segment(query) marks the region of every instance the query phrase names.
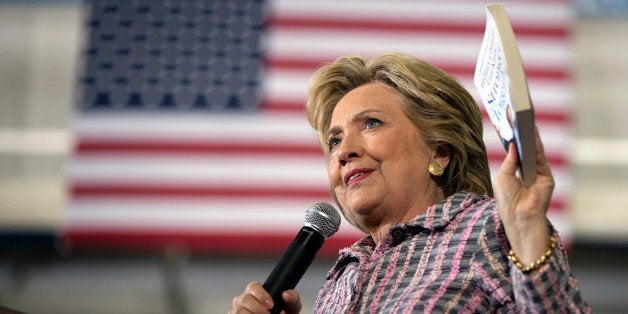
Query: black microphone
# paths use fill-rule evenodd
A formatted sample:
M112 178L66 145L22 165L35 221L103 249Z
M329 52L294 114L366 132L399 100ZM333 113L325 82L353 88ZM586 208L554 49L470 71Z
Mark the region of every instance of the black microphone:
M271 313L279 313L285 306L281 296L284 290L294 289L312 262L316 254L326 239L334 234L338 229L341 221L338 213L332 205L324 202L320 202L311 206L306 212L304 225L295 238L290 244L268 277L263 285L264 289L271 295L274 303Z

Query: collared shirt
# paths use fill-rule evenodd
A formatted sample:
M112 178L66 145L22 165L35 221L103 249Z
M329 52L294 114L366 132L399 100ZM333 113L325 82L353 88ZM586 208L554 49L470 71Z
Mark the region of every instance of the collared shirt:
M339 258L329 273L315 303L315 313L394 313L453 312L476 313L499 312L509 313L528 312L591 312L580 295L579 287L570 270L563 246L559 244L545 265L531 275L525 275L508 260L509 245L493 199L464 192L459 192L432 206L424 213L408 223L393 226L379 244L375 244L371 237L367 236L348 248L341 250Z

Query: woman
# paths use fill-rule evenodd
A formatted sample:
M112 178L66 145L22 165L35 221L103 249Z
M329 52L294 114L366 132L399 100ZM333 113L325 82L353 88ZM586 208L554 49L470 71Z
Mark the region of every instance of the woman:
M591 312L580 296L576 280L571 274L564 250L546 216L554 183L537 131L537 180L530 188L524 188L516 176L517 156L513 143L495 179L495 200L493 195L485 147L482 138L482 122L479 108L467 91L451 76L417 58L397 53L385 53L367 61L357 57L344 57L319 69L312 79L307 106L308 117L328 158L328 173L332 194L346 219L368 235L351 246L341 251L339 259L329 273L315 304L315 313L372 312L376 313L419 312ZM265 313L273 306L271 298L258 283L252 281L241 295L233 299L233 313ZM298 313L301 307L298 292L290 290L283 294L287 313Z

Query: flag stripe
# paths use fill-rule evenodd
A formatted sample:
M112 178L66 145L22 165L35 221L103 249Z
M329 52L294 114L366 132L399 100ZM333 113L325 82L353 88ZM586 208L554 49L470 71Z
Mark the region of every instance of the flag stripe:
M267 50L271 58L284 59L285 57L292 59L296 57L308 60L333 60L339 56L355 54L369 57L382 52L391 50L383 47L396 47L396 51L412 54L436 65L452 63L458 66L475 64L482 38L482 34L474 35L459 34L447 36L439 34L392 34L376 32L352 32L348 31L331 33L325 30L308 30L304 32L294 30L278 29L269 34L267 40ZM524 38L518 41L522 57L526 67L554 69L568 68L571 56L566 41L537 38ZM378 44L372 45L373 38L377 38ZM326 43L312 46L312 42ZM456 43L455 47L452 42Z
M274 256L281 254L296 235L296 231L284 232L265 232L253 231L245 232L238 230L234 232L216 231L191 231L184 229L177 230L158 228L151 228L149 232L133 227L120 227L113 229L93 227L95 228L76 228L66 233L67 238L72 239L72 243L76 248L101 250L105 249L118 250L123 249L137 251L145 250L150 251L163 249L166 244L172 245L177 244L186 248L202 252L208 252L214 254L224 254L249 256L253 255ZM360 234L353 231L348 232L340 232L327 240L319 252L319 256L335 257L340 249L352 244ZM559 230L569 230L569 222L563 213L552 213L549 218ZM562 237L563 241L570 242L570 232L565 232L565 236Z
M321 156L322 152L320 146L310 145L268 145L256 144L250 145L246 143L193 143L163 142L151 143L148 141L140 143L134 142L126 142L120 140L116 141L106 141L100 142L96 141L82 142L77 149L80 154L100 153L107 154L133 154L137 153L152 154L180 155L213 154L230 155L234 154L243 155L276 155L283 156L288 155L309 156ZM489 161L494 162L501 161L505 157L505 153L498 149L488 151L489 157ZM567 162L566 157L562 154L548 154L546 159L553 164L562 164Z
M95 249L100 251L104 249L115 250L149 251L162 250L165 245L173 246L177 244L183 248L192 249L196 252L207 252L215 255L262 256L270 256L275 257L285 250L296 234L296 232L286 233L267 233L257 232L246 234L240 232L224 233L210 231L195 233L183 231L178 232L167 230L156 229L149 232L142 232L134 229L122 230L95 230L91 229L87 230L76 229L66 233L66 237L70 238L74 247L84 250ZM327 240L318 252L318 256L336 257L339 250L355 242L356 235L348 234L339 234Z
M296 104L302 109L307 98L307 87L311 77L311 73L301 71L275 70L269 70L267 74L267 80L265 84L265 100L269 102L273 102L278 99ZM535 106L535 110L541 112L547 111L564 110L572 107L575 101L570 82L563 80L555 80L537 79L531 78L528 82L530 89L531 98ZM471 94L475 99L479 101L471 76L461 76L457 78L460 82Z
M319 58L294 57L286 56L287 57L275 58L270 57L265 60L265 67L277 70L296 70L312 73L320 66L332 60ZM526 66L526 74L529 79L565 80L571 76L568 68L558 68L534 67ZM463 76L472 77L474 73L475 69L474 65L468 64L459 64L445 63L437 66L447 73L457 77Z
M330 191L323 189L307 189L289 188L285 187L281 189L260 187L250 188L231 188L220 186L203 187L193 186L189 187L183 186L171 187L173 186L152 186L148 184L144 184L137 186L118 184L114 186L92 185L84 184L82 185L73 187L71 192L75 197L92 196L115 196L138 197L154 196L157 197L214 197L218 196L223 197L246 198L302 198L313 199L328 198Z
M352 0L338 1L332 0L310 1L279 0L271 3L270 17L284 17L305 18L312 17L327 18L331 17L348 21L357 20L393 20L409 23L419 21L429 21L435 23L466 24L475 23L482 26L485 21L485 13L483 8L487 1L477 0L455 1L448 0L432 1L424 1L419 4L413 1L393 1L385 2L374 0L368 1ZM545 1L509 1L508 6L509 15L514 24L524 24L539 27L556 26L569 27L574 12L568 10L569 0Z
M195 142L183 143L179 141L170 142L164 141L156 141L152 139L144 140L140 142L136 141L127 142L119 139L112 139L108 140L96 140L80 141L76 149L79 154L88 153L148 153L177 154L229 154L252 155L306 155L321 156L321 147L309 144L293 143L288 144L272 143L263 144L257 143L235 143L231 142L225 143L216 142L212 143L204 142Z
M470 24L454 23L450 21L415 21L411 22L407 21L391 20L348 20L343 17L339 18L293 17L272 17L268 23L268 27L273 27L303 31L311 29L322 30L345 31L378 32L391 32L397 34L401 32L407 32L414 33L418 32L429 33L445 33L479 35L483 34L484 30L484 24L475 22ZM532 24L520 25L514 24L513 29L519 38L528 37L557 39L562 40L566 39L568 35L568 29L564 26L539 26Z
M156 195L162 192L164 197L180 189L182 195L219 198L221 192L231 196L235 195L250 199L256 196L284 195L288 198L314 197L310 201L315 202L317 197L328 198L328 183L326 175L324 159L320 156L313 156L309 159L285 156L242 156L237 154L215 156L177 155L164 155L136 153L132 154L121 154L115 158L98 155L90 156L85 154L73 163L70 173L73 184L72 195L76 198L87 195L128 194L139 193L143 186L148 190L141 192ZM570 189L570 181L569 163L555 162L550 159L553 175L557 183L553 196L564 199ZM504 157L490 158L491 173L496 174ZM263 167L246 167L252 160ZM124 192L125 188L134 192Z
M272 102L267 102L262 105L266 111L272 112L285 113L292 113L294 114L303 112L304 102L274 101ZM570 122L571 118L571 114L562 110L539 110L535 112L535 119L538 120L554 123L563 123ZM486 112L485 108L481 107L480 109L485 120L488 120L488 115ZM555 107L556 105L551 106Z
M84 118L78 129L83 135L77 139L76 158L84 154L102 154L111 159L110 154L139 152L173 154L189 154L196 153L211 154L274 155L286 154L293 157L304 156L324 158L312 131L305 120L294 117L297 121L302 120L297 124L283 122L293 120L286 114L281 118L255 121L248 118L236 118L217 120L197 121L197 117L159 118L150 119L145 116L141 122L129 113L125 117L130 121L138 121L122 129L105 119L95 120ZM537 125L541 131L547 154L555 163L566 160L566 153L570 148L570 136L565 131L565 125L569 120L558 119L554 120L537 118ZM492 124L485 118L483 127L489 158L502 157L503 148L493 131ZM231 125L238 125L238 132L232 130ZM246 137L242 136L239 132L246 133ZM178 132L171 132L179 127ZM162 127L163 123L169 127ZM125 121L120 117L119 121Z

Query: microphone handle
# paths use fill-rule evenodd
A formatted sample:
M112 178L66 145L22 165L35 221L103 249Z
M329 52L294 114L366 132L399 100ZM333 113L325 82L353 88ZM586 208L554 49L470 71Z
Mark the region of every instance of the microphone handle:
M304 226L290 244L268 277L263 285L264 289L270 294L275 306L271 309L271 313L278 313L283 309L285 305L282 298L283 291L287 290L294 289L314 259L316 254L322 245L325 239L320 233L310 227Z

